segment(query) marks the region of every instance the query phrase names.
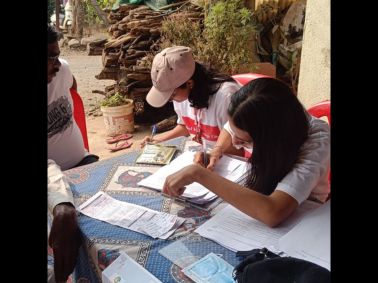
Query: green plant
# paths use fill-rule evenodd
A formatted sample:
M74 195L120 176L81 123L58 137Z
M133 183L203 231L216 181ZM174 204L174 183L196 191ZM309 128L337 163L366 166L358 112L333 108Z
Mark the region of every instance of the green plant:
M162 35L161 49L175 45L187 46L193 49L195 55L199 45L202 40L203 42L202 34L201 23L197 21L191 21L186 18L185 13L181 13L177 14L173 14L162 22L162 29L161 27Z
M83 5L84 11L85 17L84 15L84 20L87 25L91 25L95 24L96 25L101 24L104 22L102 20L99 16L97 12L92 3L94 1L90 0L83 0ZM96 0L100 9L108 8L112 7L116 0Z
M208 11L203 24L201 21L192 22L185 17L185 12L172 15L162 22L162 40L161 47L164 48L174 45L184 45L192 48L195 59L201 61L222 72L229 74L233 74L253 70L252 63L252 38L254 35L256 25L253 21L251 12L245 7L242 0L230 0L226 1L219 1L212 6L203 8Z
M101 102L101 106L106 107L113 107L117 106L126 105L131 102L128 100L118 92L117 91L114 95L107 97Z
M203 46L200 56L204 57L205 61L215 68L230 74L236 73L245 68L249 68L252 62L251 53L252 44L251 43L255 28L252 22L252 14L248 9L244 7L244 1L240 0L230 0L226 1L219 1L211 8L205 20L204 38L206 42Z

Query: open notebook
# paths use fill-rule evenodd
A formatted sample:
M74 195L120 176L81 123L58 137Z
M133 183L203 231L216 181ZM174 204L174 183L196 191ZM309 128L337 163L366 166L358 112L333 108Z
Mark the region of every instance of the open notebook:
M153 174L137 183L138 185L160 191L162 191L166 177L193 163L195 152L191 152L187 151L180 155L169 164L164 166ZM244 161L229 157L230 156L223 156L218 162L214 170L217 173L227 179L232 181L236 181L243 175L247 168L248 164ZM205 205L210 202L215 200L217 196L199 183L193 183L185 187L187 188L184 193L180 198L181 199L197 205Z

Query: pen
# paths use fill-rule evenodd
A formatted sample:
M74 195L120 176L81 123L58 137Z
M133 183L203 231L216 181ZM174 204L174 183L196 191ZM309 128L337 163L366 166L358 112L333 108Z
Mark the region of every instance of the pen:
M156 130L157 130L156 124L154 124L152 128L151 138L151 142L152 141L155 134L156 134Z
M207 159L206 146L206 142L203 138L202 144L203 158L204 167L205 166L206 168L208 164L207 163Z

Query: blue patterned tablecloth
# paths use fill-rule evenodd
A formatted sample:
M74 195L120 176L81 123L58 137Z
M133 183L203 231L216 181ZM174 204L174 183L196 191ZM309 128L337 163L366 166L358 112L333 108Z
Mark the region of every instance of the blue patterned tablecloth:
M72 189L75 200L75 205L78 206L100 190L105 192L116 199L144 206L156 210L178 215L187 219L183 225L167 240L155 239L145 235L79 214L79 224L87 242L81 249L77 265L73 275L73 282L86 283L101 282L101 271L116 259L120 251L124 251L163 282L193 282L180 272L180 268L160 254L159 250L176 240L186 237L193 238L192 249L202 256L210 252L222 255L224 259L234 266L240 261L233 252L192 232L196 228L210 217L209 213L195 208L184 206L173 201L169 198L163 197L160 193L144 188L140 188L136 184L141 179L155 171L160 167L135 164L135 160L140 152L134 152L65 171ZM180 138L169 141L183 150L186 139ZM110 183L117 184L111 187Z

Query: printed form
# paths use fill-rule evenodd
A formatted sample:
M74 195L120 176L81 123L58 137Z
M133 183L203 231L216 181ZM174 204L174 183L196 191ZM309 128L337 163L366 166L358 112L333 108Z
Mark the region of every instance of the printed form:
M202 236L212 240L233 251L247 251L256 248L266 247L275 251L278 245L278 240L298 223L303 217L305 215L319 206L319 204L311 201L306 201L301 204L293 215L279 226L275 228L271 228L259 221L247 215L230 205L228 205L220 211L214 216L194 231Z
M174 215L149 209L145 207L117 200L111 197L104 192L100 191L93 196L81 205L79 207L80 212L90 217L107 222L111 224L115 225L148 235L154 238L167 239L186 219Z
M310 261L330 270L330 199L328 202L322 205L311 213L307 215L290 231L285 235L279 239L279 249L291 256Z

